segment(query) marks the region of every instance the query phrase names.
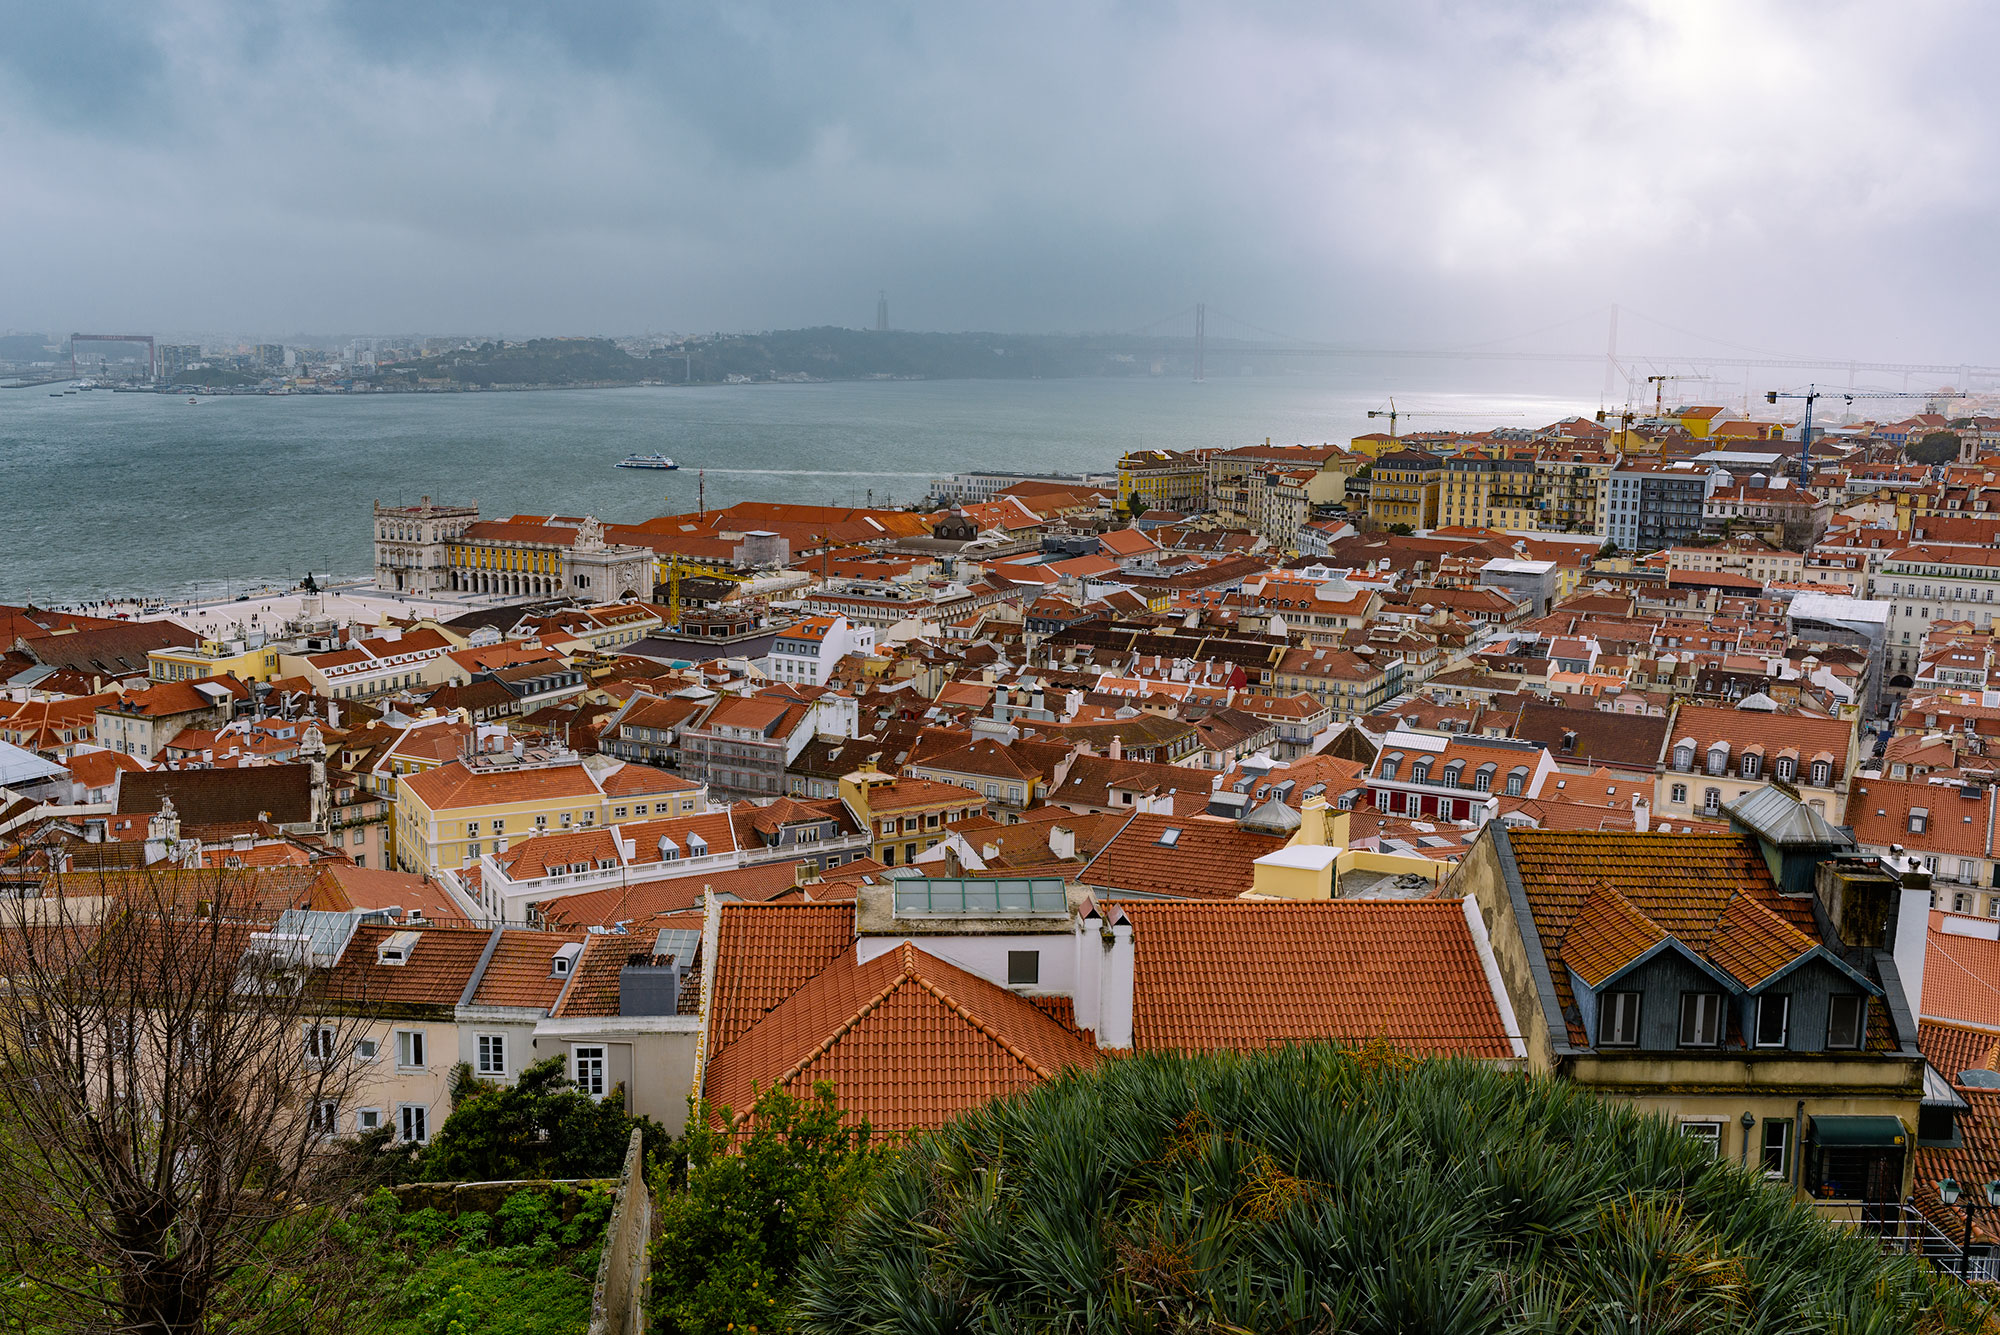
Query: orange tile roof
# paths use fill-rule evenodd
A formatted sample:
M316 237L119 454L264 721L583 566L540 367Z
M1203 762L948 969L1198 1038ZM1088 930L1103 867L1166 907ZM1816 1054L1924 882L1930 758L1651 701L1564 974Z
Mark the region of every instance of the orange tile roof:
M552 973L552 961L559 946L585 940L582 933L507 930L502 933L471 1000L473 1006L521 1007L545 1010L552 1008L563 990L565 979Z
M490 933L487 928L427 927L418 931L418 939L402 965L378 964L378 950L383 941L403 927L365 926L357 928L336 965L328 971L327 984L343 996L363 999L371 1006L390 1004L455 1007L484 952Z
M1549 967L1559 1004L1567 1017L1577 1015L1563 952L1564 942L1587 900L1602 886L1614 890L1653 923L1698 955L1707 956L1734 897L1748 896L1816 943L1812 898L1782 896L1749 835L1638 833L1592 831L1495 830L1493 837L1504 838L1511 849ZM1589 1041L1579 1020L1569 1021L1571 1041L1582 1047Z
M750 901L765 901L793 888L805 859L790 861L778 861L622 886L540 902L537 906L547 922L575 926L609 926L619 922L644 923L661 915L682 911L701 903L705 889Z
M1255 859L1285 847L1287 837L1243 830L1234 821L1138 813L1076 877L1080 881L1116 893L1121 891L1174 897L1233 898L1252 888ZM1161 842L1168 829L1180 831L1171 845Z
M744 1115L761 1088L805 1090L820 1080L831 1081L846 1113L885 1131L930 1130L992 1099L1023 1091L1069 1067L1094 1065L1101 1055L1087 1039L1028 1000L904 942L863 965L847 950L713 1058L706 1074L705 1095L711 1104Z
M1747 987L1754 987L1801 956L1816 949L1819 942L1773 912L1768 905L1740 892L1730 900L1717 924L1707 953L1710 959Z
M403 776L402 783L431 811L534 801L553 802L598 797L598 790L582 764L519 769L473 770L455 761L421 773Z
M626 797L652 794L694 792L700 785L688 779L648 765L628 762L602 776L600 782L604 793L613 797Z
M1134 924L1134 1045L1140 1049L1251 1049L1293 1040L1386 1040L1407 1051L1509 1058L1513 1052L1459 900L1406 902L1382 901L1183 903L1124 902L1118 907Z
M1561 949L1563 963L1594 988L1666 938L1667 934L1609 885L1600 885L1586 897L1565 937Z
M1940 930L1946 915L1933 912L1927 942L1920 1017L2000 1030L2000 942L1979 937L1961 936Z
M790 903L779 905L724 904L720 909L709 1021L710 1052L719 1052L844 953L851 954L856 929L854 904Z
M1990 1029L1941 1021L1921 1020L1919 1024L1919 1042L1926 1060L1939 1072L1955 1084L1962 1073L1968 1070L2000 1070L2000 1034Z

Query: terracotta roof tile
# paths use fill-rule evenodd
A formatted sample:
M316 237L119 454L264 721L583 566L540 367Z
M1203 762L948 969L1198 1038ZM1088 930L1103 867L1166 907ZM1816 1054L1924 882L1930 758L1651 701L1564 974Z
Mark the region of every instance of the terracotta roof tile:
M491 936L488 928L426 927L416 932L417 940L400 966L378 963L380 945L391 935L407 929L387 926L359 926L334 967L328 971L328 984L347 996L364 998L369 1005L391 1004L456 1007Z
M1180 897L1233 898L1251 889L1255 859L1284 847L1288 837L1243 830L1232 820L1137 813L1078 875L1079 881L1113 891Z
M711 1104L744 1114L760 1088L808 1089L819 1080L832 1081L844 1110L884 1131L930 1130L992 1099L1023 1091L1067 1067L1093 1065L1101 1055L1087 1039L1025 998L936 958L905 941L862 965L847 950L710 1061L705 1092Z
M470 1003L477 1006L522 1007L546 1010L554 1006L562 991L565 979L553 974L552 961L559 946L585 940L581 933L504 930Z
M1969 1070L2000 1070L2000 1033L1990 1029L1926 1019L1919 1022L1919 1042L1925 1058L1937 1071L1955 1084L1962 1073Z
M1496 832L1511 848L1573 1042L1581 1046L1589 1043L1576 1011L1562 945L1586 900L1601 886L1615 890L1647 918L1699 955L1707 954L1733 897L1748 895L1816 943L1812 898L1781 896L1751 837L1745 835L1513 830Z
M1614 889L1601 884L1583 902L1564 939L1561 952L1564 964L1595 988L1665 938L1667 934Z
M1409 1051L1507 1058L1513 1053L1459 900L1411 902L1380 901L1187 903L1124 902L1118 907L1134 923L1134 1046L1140 1049L1241 1049L1299 1040L1386 1040Z
M1934 913L1927 940L1920 1019L1935 1019L2000 1030L2000 942L1979 937L1957 935L1940 930L1946 915Z
M724 904L720 909L709 1021L710 1051L717 1053L844 953L851 953L855 932L855 906L851 903L790 903L781 905Z
M1814 951L1819 943L1751 896L1740 893L1731 899L1716 927L1708 951L1709 958L1747 987L1754 987L1803 954Z

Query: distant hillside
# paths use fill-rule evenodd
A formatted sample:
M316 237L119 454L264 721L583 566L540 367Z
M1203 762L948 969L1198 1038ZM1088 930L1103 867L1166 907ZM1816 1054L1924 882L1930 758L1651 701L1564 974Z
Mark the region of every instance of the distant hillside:
M491 343L395 366L385 379L447 381L468 386L632 384L644 382L713 384L732 381L841 380L880 378L947 379L1013 379L1174 374L1184 370L1176 341L1105 336L1006 335L977 333L874 332L825 327L744 335L713 335L690 340L647 357L633 357L607 339L543 339L503 345Z

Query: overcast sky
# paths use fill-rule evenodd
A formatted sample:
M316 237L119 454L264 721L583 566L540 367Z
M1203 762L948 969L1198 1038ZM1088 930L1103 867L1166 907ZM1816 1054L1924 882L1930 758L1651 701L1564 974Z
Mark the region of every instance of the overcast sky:
M1247 4L664 4L366 0L250 5L0 1L0 330L625 333L872 323L877 289L887 289L898 328L1026 330L1132 330L1206 299L1214 332L1231 319L1312 337L1436 346L1545 330L1542 344L1602 348L1609 304L1620 302L1627 345L1697 347L1657 322L1763 349L1892 359L2000 362L1995 322L1996 92L1981 63L2000 37L2000 6L1957 4Z

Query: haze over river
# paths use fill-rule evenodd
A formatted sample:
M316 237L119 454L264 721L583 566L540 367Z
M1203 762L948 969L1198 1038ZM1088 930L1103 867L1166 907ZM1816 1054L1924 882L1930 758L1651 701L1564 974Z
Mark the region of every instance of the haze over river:
M626 522L695 507L698 469L711 509L747 499L847 505L920 500L932 479L960 470L1109 471L1126 449L1229 447L1258 443L1344 443L1355 434L1387 427L1365 415L1394 397L1406 415L1398 431L1541 424L1598 407L1594 373L1429 365L1393 378L1380 369L1273 377L882 382L493 393L205 397L93 392L51 397L45 387L0 391L0 601L79 602L109 595L219 593L238 586L291 585L308 573L363 576L371 570L371 501L477 501L484 516L548 510ZM625 455L660 451L683 463L679 472L615 469ZM1520 375L1534 373L1544 392L1521 393ZM1478 380L1514 387L1481 391Z

